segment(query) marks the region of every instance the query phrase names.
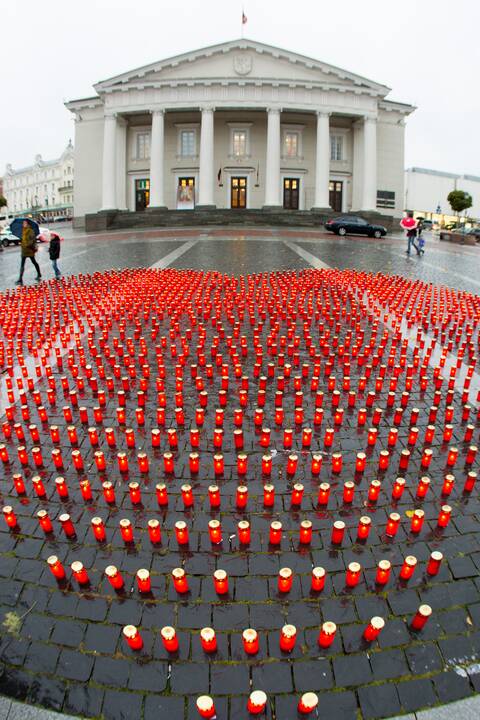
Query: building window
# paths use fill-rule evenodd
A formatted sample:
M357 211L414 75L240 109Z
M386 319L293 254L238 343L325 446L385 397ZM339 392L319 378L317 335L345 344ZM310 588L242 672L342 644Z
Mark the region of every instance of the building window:
M339 161L343 160L343 135L330 135L330 159L333 161Z
M247 130L234 130L232 134L232 153L234 157L243 157L247 155Z
M180 153L182 157L193 157L196 153L196 135L195 130L181 130L180 137Z
M393 191L377 190L377 207L382 208L395 208L395 192Z
M136 137L136 159L141 160L150 159L150 133L138 133Z
M299 141L299 133L295 132L287 131L284 137L284 153L285 157L290 158L294 158L298 157Z

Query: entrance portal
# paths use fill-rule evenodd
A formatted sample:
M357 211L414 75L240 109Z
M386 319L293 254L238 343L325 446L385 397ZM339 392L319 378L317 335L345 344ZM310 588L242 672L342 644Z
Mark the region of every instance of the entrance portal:
M247 193L247 177L231 177L231 209L246 209Z
M149 204L150 190L150 183L149 179L145 178L146 179L139 179L135 180L135 211L142 211L146 209Z
M298 210L299 206L299 182L298 178L284 178L283 185L283 205L284 209L294 210Z

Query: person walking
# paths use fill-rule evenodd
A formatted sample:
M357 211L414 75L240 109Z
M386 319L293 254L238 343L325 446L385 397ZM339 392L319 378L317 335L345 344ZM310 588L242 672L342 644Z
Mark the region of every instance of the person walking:
M408 240L408 246L406 252L410 256L411 246L412 244L415 249L418 255L420 255L420 250L415 241L417 233L417 222L413 216L413 212L409 211L407 214L407 217L402 218L400 222L400 226L405 230Z
M416 232L418 240L418 253L422 255L424 254L425 239L422 233L424 229L423 218L418 218Z
M51 233L51 236L49 248L49 256L52 262L52 267L55 273L56 280L61 277L61 273L58 267L57 261L60 256L60 236L56 233Z
M26 259L29 257L37 272L36 280L39 281L41 278L41 273L40 268L35 258L35 254L37 251L37 243L35 233L33 229L28 222L24 219L22 227L21 248L21 262L19 278L16 283L18 285L23 285L23 276Z

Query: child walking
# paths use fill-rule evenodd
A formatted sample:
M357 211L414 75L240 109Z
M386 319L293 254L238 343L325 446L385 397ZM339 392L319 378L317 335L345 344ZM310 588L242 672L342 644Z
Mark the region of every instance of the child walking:
M57 279L61 277L61 273L58 267L57 261L60 255L60 238L57 233L52 233L51 236L49 248L49 256L52 262L52 266L55 273L55 276Z

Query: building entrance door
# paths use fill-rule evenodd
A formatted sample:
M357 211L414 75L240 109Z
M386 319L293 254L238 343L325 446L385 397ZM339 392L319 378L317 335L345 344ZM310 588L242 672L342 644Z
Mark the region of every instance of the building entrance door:
M149 179L139 179L135 180L135 211L142 211L146 209L149 204L150 190L150 183Z
M330 206L334 211L338 212L342 212L343 181L329 181L329 202Z
M178 177L177 198L177 209L194 209L195 203L195 178L190 176L188 177Z
M247 177L231 177L231 209L245 209L247 202Z
M284 178L283 185L283 205L284 209L297 210L299 209L299 182L298 178Z

